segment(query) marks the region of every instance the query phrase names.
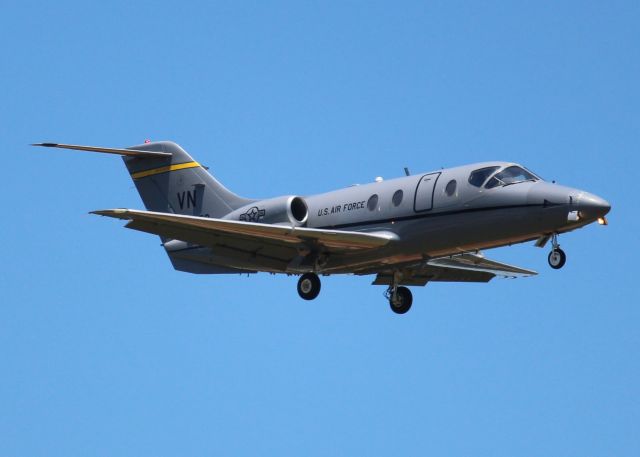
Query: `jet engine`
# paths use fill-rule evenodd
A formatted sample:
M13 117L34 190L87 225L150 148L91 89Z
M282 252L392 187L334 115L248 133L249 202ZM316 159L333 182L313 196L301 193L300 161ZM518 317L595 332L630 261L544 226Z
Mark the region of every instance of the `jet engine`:
M234 211L224 217L224 219L237 220L248 222L302 226L306 225L308 218L308 208L304 198L297 196L283 196L270 199L257 201L253 202Z

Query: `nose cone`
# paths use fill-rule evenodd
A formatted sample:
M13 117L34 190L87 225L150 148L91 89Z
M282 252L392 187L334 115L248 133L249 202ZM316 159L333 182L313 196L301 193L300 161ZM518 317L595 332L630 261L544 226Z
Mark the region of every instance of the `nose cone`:
M582 216L588 219L592 219L594 220L604 216L609 212L611 207L610 203L602 198L590 193L585 192L579 197L578 204L579 210Z
M578 195L580 191L567 187L542 181L540 181L533 184L528 194L528 203L537 204L542 204L554 206L557 205L566 205L571 202L570 197Z

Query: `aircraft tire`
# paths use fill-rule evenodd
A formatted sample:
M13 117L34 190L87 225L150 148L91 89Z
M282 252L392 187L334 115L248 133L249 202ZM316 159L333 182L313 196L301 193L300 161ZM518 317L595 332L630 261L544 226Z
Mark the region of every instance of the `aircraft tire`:
M548 262L551 268L556 269L560 269L565 265L566 261L566 254L560 248L556 248L551 251L548 256Z
M393 312L397 314L404 314L408 312L412 305L412 293L407 287L401 286L396 289L396 299L395 304L392 296L389 300L390 306Z
M305 273L298 279L297 289L299 296L305 300L313 300L319 295L321 287L321 282L319 277L314 273Z

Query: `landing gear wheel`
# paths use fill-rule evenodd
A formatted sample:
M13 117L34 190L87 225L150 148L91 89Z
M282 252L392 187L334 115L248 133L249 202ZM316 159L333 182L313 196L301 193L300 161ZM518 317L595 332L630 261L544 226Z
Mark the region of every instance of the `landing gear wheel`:
M316 298L319 294L321 287L321 282L317 274L311 273L305 273L299 278L297 286L297 290L300 297L306 300L312 300Z
M548 262L552 269L559 269L563 267L566 262L566 254L559 247L553 249L548 256Z
M403 286L399 286L401 287L397 287L395 294L391 293L389 300L390 306L393 312L399 314L403 314L409 311L412 305L412 294L410 290Z

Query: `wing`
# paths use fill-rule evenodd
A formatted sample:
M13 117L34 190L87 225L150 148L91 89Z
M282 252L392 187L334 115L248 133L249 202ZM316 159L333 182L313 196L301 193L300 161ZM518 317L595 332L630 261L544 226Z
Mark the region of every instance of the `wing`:
M415 285L424 286L429 281L442 282L487 282L497 276L508 277L519 277L537 275L537 272L503 263L486 259L483 255L467 253L446 257L431 259L420 265L400 270L402 277L400 284L405 285ZM372 284L381 285L390 285L392 280L393 271L380 271Z
M91 212L94 214L131 221L125 227L158 235L163 237L214 248L217 254L231 258L255 259L256 264L269 264L268 270L285 270L292 262L312 249L321 247L325 252L337 253L379 248L398 238L394 233L366 233L349 231L329 230L266 224L145 211L125 209L112 209Z

